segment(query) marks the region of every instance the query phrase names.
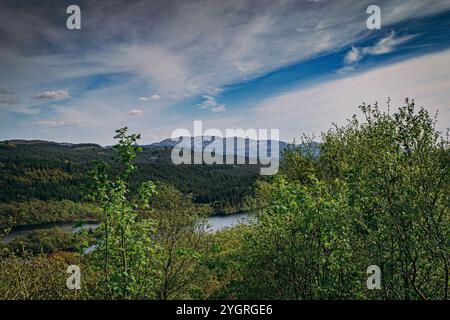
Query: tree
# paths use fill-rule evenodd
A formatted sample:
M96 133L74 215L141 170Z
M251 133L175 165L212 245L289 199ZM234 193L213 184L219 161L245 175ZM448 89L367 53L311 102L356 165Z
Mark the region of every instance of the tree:
M416 107L414 102L406 98L405 105L395 113L383 112L376 106L364 105L360 107L366 120L362 123L355 117L344 127L336 127L324 134L320 157L319 168L324 180L329 181L336 179L344 181L349 191L348 200L351 215L356 219L352 240L355 252L359 252L361 269L375 263L381 267L383 278L383 292L374 296L390 299L448 299L450 254L449 174L449 158L448 139L436 130L437 117L431 118L425 109Z
M203 281L202 276L204 276L202 261L209 248L208 239L206 235L206 216L210 213L211 209L208 205L194 204L190 195L184 195L173 187L161 182L158 186L158 195L154 196L151 203L151 211L143 213L158 221L157 234L157 241L161 249L160 253L162 265L160 275L161 279L156 290L157 298L162 300L171 299L191 298L190 291L196 290L197 281Z
M260 213L256 224L247 238L241 253L242 281L238 291L241 297L252 298L302 299L364 298L395 299L449 299L450 235L449 188L450 168L448 138L436 130L437 117L431 118L424 108L417 109L413 101L406 99L405 104L394 113L382 112L377 105L361 105L364 121L355 116L344 126L336 126L322 134L321 143L313 148L304 148L315 145L309 140L287 151L279 177L272 182L267 208ZM382 273L382 290L367 291L365 270L371 265L379 265Z
M100 288L104 288L104 294L110 298L128 299L137 298L152 298L157 279L157 267L158 263L157 254L159 249L155 240L155 222L151 219L138 219L139 214L148 208L150 197L156 193L155 183L149 181L142 183L135 193L129 189L129 177L137 169L133 162L136 157L136 153L142 149L136 144L140 136L135 134L127 135L127 127L116 131L115 139L120 141L113 147L115 154L115 160L119 163L120 172L115 179L111 179L107 172L107 167L105 163L99 163L92 173L93 181L93 190L89 198L97 203L102 209L99 231L101 235L96 242L97 249L93 252L91 261L99 269L101 277L100 282Z
M333 193L324 182L319 181L312 176L309 177L310 184L306 185L297 181L289 182L280 175L273 183L271 193L272 200L267 208L259 215L251 233L247 236L240 262L243 269L243 283L240 287L240 297L255 299L322 299L355 298L361 297L361 291L354 291L363 273L352 263L355 257L349 242L351 229L351 216L347 215L348 210L344 193Z

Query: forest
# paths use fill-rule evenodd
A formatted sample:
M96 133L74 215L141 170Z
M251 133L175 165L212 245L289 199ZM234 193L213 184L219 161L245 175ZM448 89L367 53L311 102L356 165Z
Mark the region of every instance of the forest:
M113 149L93 144L62 144L44 141L31 141L11 140L0 143L0 209L0 220L17 212L30 212L21 217L17 217L17 225L33 224L41 222L64 221L80 218L92 218L92 208L84 204L84 187L87 183L89 171L93 168L96 161L103 161L109 164L111 171L118 171L118 166L112 161ZM131 179L133 188L146 180L161 181L171 184L183 193L191 193L195 203L209 204L215 213L225 214L248 210L249 200L252 196L256 180L259 176L259 165L173 165L170 156L171 150L167 147L143 147L143 150L135 160L140 169Z
M436 130L438 117L415 105L413 100L406 99L403 105L395 109L363 104L345 125L334 125L320 136L320 143L311 137L303 136L302 149L292 145L285 150L279 174L261 179L257 166L172 166L169 148L151 149L139 145L140 134L128 133L127 128L118 129L115 134L117 144L108 149L95 145L64 145L39 141L30 142L6 141L0 145L0 237L4 238L13 227L52 221L96 220L100 226L94 231L82 230L69 236L56 228L28 235L0 248L0 299L283 299L296 300L319 299L449 300L450 270L450 155L448 133ZM206 232L207 218L212 213L231 213L243 210L251 211L250 221L215 233ZM68 265L78 265L82 273L81 289L69 290L66 285ZM380 289L370 290L366 285L368 266L379 266L382 277ZM94 244L95 250L85 251Z

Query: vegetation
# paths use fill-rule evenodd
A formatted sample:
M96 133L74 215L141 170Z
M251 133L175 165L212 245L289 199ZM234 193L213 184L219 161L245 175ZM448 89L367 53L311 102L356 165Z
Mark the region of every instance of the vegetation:
M14 238L10 245L13 251L19 254L23 252L36 254L41 253L53 253L62 250L74 250L77 245L71 235L60 228L56 227L53 228L33 231L25 236Z
M202 281L205 269L201 262L209 251L209 242L205 234L207 225L206 218L211 213L211 208L206 205L195 204L189 196L184 195L170 185L161 184L157 185L158 194L151 201L152 211L145 213L157 222L157 241L161 249L159 258L161 262L160 282L156 290L157 298L163 300L189 298L194 295L196 290L200 290L194 283Z
M34 199L28 201L20 202L0 203L0 225L6 225L12 222L11 226L17 227L50 223L58 222L79 221L77 220L90 221L96 221L99 217L99 209L95 206L91 204L66 200L57 201L53 200L46 201Z
M136 151L142 150L136 143L140 136L135 134L127 135L127 127L116 131L115 139L119 140L118 144L114 146L115 157L120 164L120 172L114 179L108 176L105 163L98 163L92 174L94 182L92 192L88 197L102 209L100 224L97 231L102 235L96 240L96 249L92 255L91 264L98 270L99 280L101 291L99 296L120 299L151 297L155 285L156 263L156 253L158 249L155 239L154 221L150 219L137 219L140 212L148 208L150 198L155 192L155 186L152 181L143 182L135 193L131 192L129 185L130 174L137 169L133 163L136 157Z
M239 263L243 276L238 297L289 299L377 298L382 299L448 299L450 262L449 161L448 138L445 142L435 130L435 122L424 109L416 110L413 101L406 100L405 105L393 114L381 112L377 106L360 106L366 120L362 123L354 116L345 127L336 127L323 134L319 156L296 148L286 157L282 172L271 185L269 205L258 217L257 223L247 237ZM365 287L365 270L370 264L381 267L383 280L382 290L369 291Z
M0 299L40 299L44 300L51 299L81 299L86 292L83 290L67 290L66 283L67 276L66 271L68 264L76 262L74 257L62 253L55 255L36 254L38 255L28 254L19 259L13 255L3 257L0 261L1 272L0 273Z
M382 112L377 105L361 105L363 120L354 115L345 126L336 126L322 134L320 145L305 137L301 148L292 146L285 155L280 172L274 177L256 182L252 198L247 201L253 208L260 208L250 223L215 233L205 232L205 217L215 208L195 202L195 195L184 194L171 185L163 182L142 182L139 187L129 181L135 180L139 135L127 135L126 128L117 131L118 145L113 148L118 164L115 170L109 170L107 163L99 164L92 173L91 201L100 209L101 226L96 236L97 250L88 254L24 254L20 257L8 246L3 248L0 264L0 297L7 299L89 299L93 298L120 299L421 299L449 299L450 233L449 189L450 157L448 139L436 130L436 121L424 109L415 107L414 102L406 99L404 106L394 113ZM81 291L66 290L63 280L68 263L75 263L83 269L83 285ZM381 290L368 290L366 268L371 265L379 266L382 273ZM80 233L77 237L82 250L89 238Z
M79 144L71 145L40 141L27 141L13 140L0 143L0 216L4 216L5 210L22 211L23 204L38 200L46 202L52 201L55 205L59 201L69 200L78 204L83 198L85 190L79 187L88 183L90 170L94 168L95 161L102 161L109 165L110 174L116 174L121 170L112 159L114 149L91 144ZM210 204L216 213L231 213L239 211L248 210L247 200L253 195L254 184L259 175L259 166L252 165L174 165L171 160L171 149L167 147L147 147L143 149L134 161L139 167L139 172L135 172L130 180L131 188L136 188L143 182L148 180L165 182L174 186L183 193L192 193L193 199L196 203ZM54 221L49 212L53 210L37 203L32 203L29 210L35 210L32 215L41 222L49 222ZM72 215L64 212L59 215ZM84 212L78 218L83 219ZM34 221L23 221L28 224ZM69 206L67 210L72 211Z

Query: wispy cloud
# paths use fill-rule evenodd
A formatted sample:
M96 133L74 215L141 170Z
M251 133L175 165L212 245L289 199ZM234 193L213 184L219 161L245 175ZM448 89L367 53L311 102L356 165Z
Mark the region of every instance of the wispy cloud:
M203 101L199 106L201 109L208 110L212 112L222 112L226 110L225 105L223 104L218 103L215 97L208 95L203 95L202 98L204 99Z
M65 90L57 90L55 91L46 91L38 93L32 96L33 99L64 99L69 97L69 92Z
M160 96L158 94L154 94L150 96L143 96L138 98L138 100L143 101L156 101L160 100Z
M357 62L362 59L363 54L360 49L354 46L352 46L351 50L347 53L344 59L345 63L347 64L351 64Z
M270 127L281 128L280 132L284 139L290 140L300 136L303 132L319 134L323 130L327 130L333 122L343 124L346 119L358 112L357 107L363 102L371 104L378 101L381 107L389 96L392 100L392 106L396 107L403 104L404 97L415 98L416 102L427 107L432 114L439 110L440 129L444 131L450 120L450 110L448 103L450 96L448 89L450 85L450 69L441 67L450 65L450 50L440 53L427 55L341 79L323 83L307 88L298 89L273 97L262 102L254 109L254 114L251 121L258 127Z
M360 48L353 46L349 52L345 56L344 60L346 64L350 64L355 63L361 60L368 55L380 55L389 53L394 51L396 47L409 41L415 37L415 35L411 35L397 36L393 29L390 34L386 37L381 39L374 45Z
M415 37L415 35L396 36L395 30L392 30L389 36L386 37L377 42L374 46L365 48L363 48L363 53L371 55L377 55L389 53L393 51L396 47L402 44L407 42Z
M213 112L221 112L226 111L225 105L223 104L219 105L215 107L212 107L210 110Z
M29 71L39 75L45 74L50 79L68 78L101 72L122 72L131 74L150 88L154 88L165 97L180 100L207 93L209 87L222 87L244 79L250 79L293 63L304 60L321 53L351 45L365 30L366 9L370 1L321 1L319 5L313 2L288 0L281 2L261 0L256 7L254 1L238 0L206 3L202 1L169 1L160 2L129 1L126 5L116 2L112 4L97 2L86 2L83 7L90 15L84 20L90 31L80 34L75 41L68 39L66 30L58 25L53 25L48 16L59 13L59 8L48 10L29 8L34 13L32 17L11 7L0 10L0 20L8 39L16 39L0 45L11 47L11 61L18 65L24 65L23 59L34 68ZM381 1L379 5L383 8L383 24L389 25L407 18L426 16L450 8L450 4L444 0L411 0L406 7L401 0ZM50 43L60 52L49 58L40 71L39 64L20 56L21 48L31 49L42 48L42 43ZM81 51L76 61L64 52L76 52L76 47ZM20 15L20 22L9 17ZM82 52L85 47L92 48L87 52ZM28 77L41 81L42 77ZM388 43L380 51L386 50Z
M140 109L132 109L126 114L131 115L139 115L143 113L144 112Z
M62 120L50 119L48 120L37 120L35 123L40 126L49 127L86 127L88 123L78 120Z
M131 122L138 126L135 130L148 134L161 128L168 130L190 121L199 107L209 112L201 113L204 118L220 118L211 113L223 112L221 119L262 100L265 89L244 89L252 80L279 70L350 48L353 53L349 54L345 66L349 70L358 66L358 62L371 55L385 54L398 48L409 39L395 26L397 33L387 34L384 40L367 47L358 44L369 35L365 24L369 0L311 1L287 0L283 1L261 0L237 0L215 1L193 0L141 1L82 1L82 10L90 14L83 16L83 32L69 33L60 22L65 16L65 2L52 3L42 0L21 5L13 1L0 1L0 48L0 88L12 89L22 103L13 106L1 104L0 134L7 135L21 134L28 129L32 137L36 128L15 128L14 124L41 118L62 119L77 119L88 124L92 138L107 143L113 129ZM449 0L379 0L377 4L383 9L383 28L448 11L450 7ZM145 102L152 103L152 112L144 112L138 117L126 117L132 106L140 109ZM59 132L74 140L85 138L85 132L79 135L73 129ZM200 101L199 106L189 103L190 108L182 108L190 101ZM45 120L55 124L62 124L61 120ZM287 81L285 77L276 79L279 83ZM53 104L59 100L63 100L58 107ZM273 88L271 83L263 83L268 88ZM290 88L296 84L292 82L285 85ZM155 126L147 126L151 118ZM11 98L3 96L5 102ZM69 99L69 92L74 98Z

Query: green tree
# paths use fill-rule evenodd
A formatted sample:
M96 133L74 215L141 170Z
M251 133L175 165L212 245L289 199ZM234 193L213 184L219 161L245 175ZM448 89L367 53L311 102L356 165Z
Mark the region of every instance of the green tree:
M130 175L137 169L133 162L136 157L136 153L142 149L136 144L140 136L135 134L127 135L127 127L116 131L115 139L120 141L114 146L115 158L121 168L120 173L113 179L108 176L106 163L99 163L92 174L94 191L90 194L90 199L94 200L102 210L99 232L100 236L95 243L97 248L92 255L91 262L99 269L101 277L100 282L100 288L104 288L104 294L110 298L126 299L137 298L153 298L154 290L156 285L158 260L157 256L158 250L155 240L155 222L151 219L138 219L139 214L148 208L150 197L156 193L156 187L151 181L143 182L135 192L131 191L129 185Z
M156 289L157 298L162 300L171 299L182 299L191 298L194 291L198 291L198 283L204 280L204 268L202 261L209 248L206 232L206 217L211 211L210 206L193 203L191 196L183 194L170 185L158 183L158 194L152 198L151 205L152 210L143 214L158 221L157 234L157 241L160 246L161 269L160 280Z
M356 293L362 274L353 263L355 258L350 242L351 218L348 214L345 193L335 193L323 182L319 181L312 176L309 177L310 183L306 185L296 181L289 182L281 175L273 183L271 192L272 199L268 207L259 215L251 233L247 236L240 262L243 272L239 296L243 298L260 299L329 299L361 297L361 290Z
M306 141L286 152L280 176L272 182L269 194L264 201L269 204L259 215L252 232L247 236L240 256L242 280L237 292L244 298L306 299L363 298L388 299L449 299L450 233L449 190L450 167L448 141L436 128L437 117L432 118L425 109L415 107L414 101L406 99L405 104L394 113L382 112L377 105L361 105L364 121L355 116L344 126L336 126L322 134L321 144ZM382 272L382 290L367 290L365 270L369 265L378 265ZM261 194L268 194L267 189Z
M361 269L371 264L379 265L383 273L382 293L368 293L368 297L379 297L389 299L448 299L450 254L450 234L449 185L450 170L448 139L436 130L437 117L432 118L425 109L416 107L414 101L406 99L405 104L394 113L382 112L377 105L364 105L360 107L366 120L361 122L354 116L345 127L336 127L324 134L318 170L325 181L339 180L344 182L349 191L348 198L350 213L356 221L351 242L360 259Z

